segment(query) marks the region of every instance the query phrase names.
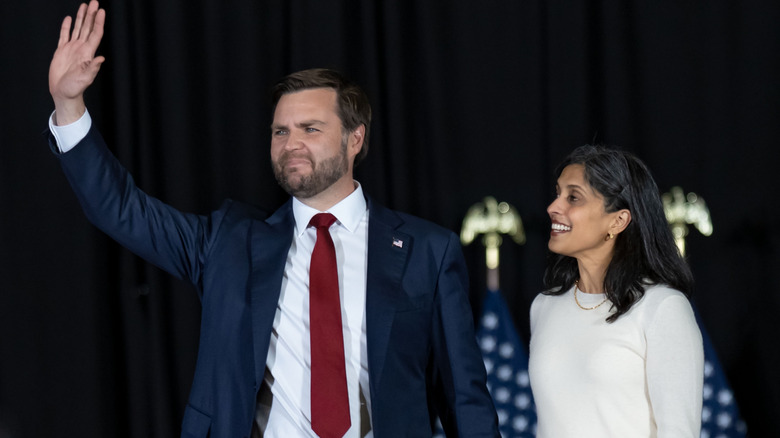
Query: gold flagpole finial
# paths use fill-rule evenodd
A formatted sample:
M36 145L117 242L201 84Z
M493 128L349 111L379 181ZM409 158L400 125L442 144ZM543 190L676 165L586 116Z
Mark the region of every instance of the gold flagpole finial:
M676 186L671 188L670 192L662 194L662 199L666 218L669 224L681 255L685 256L685 238L688 233L688 225L693 225L698 229L700 233L706 236L710 236L713 231L713 227L709 211L703 199L691 191L686 196L681 187Z
M483 234L482 241L486 249L486 263L488 270L488 288L492 290L498 290L499 248L502 242L502 235L508 235L518 244L524 244L526 239L521 218L516 209L505 202L498 203L494 197L485 197L483 202L472 205L469 209L463 221L460 237L462 245L469 245L478 235Z

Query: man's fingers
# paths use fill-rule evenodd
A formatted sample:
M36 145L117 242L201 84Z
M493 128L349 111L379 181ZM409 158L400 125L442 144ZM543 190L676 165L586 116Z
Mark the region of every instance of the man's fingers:
M58 44L58 48L64 45L69 42L70 38L70 30L72 18L68 16L64 18L61 26L59 39Z
M99 4L96 0L92 0L89 4L85 16L84 23L83 23L79 37L80 39L85 40L89 39L95 25L96 14L97 15L99 11Z
M87 5L83 2L79 7L74 24L73 31L71 37L71 41L79 38L81 34L82 27L84 23L86 13Z
M82 3L79 7L75 21L68 15L63 21L61 26L58 44L59 48L72 41L78 40L91 42L96 48L103 36L105 20L105 10L99 8L99 4L97 0L92 0L89 5ZM73 25L72 32L70 26Z
M104 31L104 26L106 13L104 9L99 9L95 15L94 24L88 38L88 41L93 44L96 48L102 38Z

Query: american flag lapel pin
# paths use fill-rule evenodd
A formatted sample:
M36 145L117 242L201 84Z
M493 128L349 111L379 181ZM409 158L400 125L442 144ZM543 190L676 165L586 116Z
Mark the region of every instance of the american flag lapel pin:
M394 247L403 248L403 241L399 239L395 238L393 238L393 240L392 244Z

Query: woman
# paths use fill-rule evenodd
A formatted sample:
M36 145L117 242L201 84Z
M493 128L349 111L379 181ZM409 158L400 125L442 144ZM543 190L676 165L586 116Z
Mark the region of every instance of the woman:
M691 273L678 251L666 221L657 187L645 165L630 153L593 146L583 146L573 151L557 169L556 197L547 210L552 222L548 248L552 251L545 276L545 292L537 296L531 307L530 378L538 414L537 438L629 437L700 437L703 372L702 339L688 298L692 285Z

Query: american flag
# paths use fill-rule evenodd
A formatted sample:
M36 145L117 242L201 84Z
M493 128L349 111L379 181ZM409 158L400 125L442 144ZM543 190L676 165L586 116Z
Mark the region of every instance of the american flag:
M702 418L702 426L700 438L745 438L747 434L747 427L741 417L731 389L721 366L711 341L697 312L696 316L703 339L705 364L704 374Z
M500 292L488 290L484 299L481 320L477 332L477 339L481 349L487 373L488 388L493 399L498 415L500 432L503 438L516 437L534 437L536 430L536 412L531 391L528 369L528 356L525 346L520 340L507 305Z

